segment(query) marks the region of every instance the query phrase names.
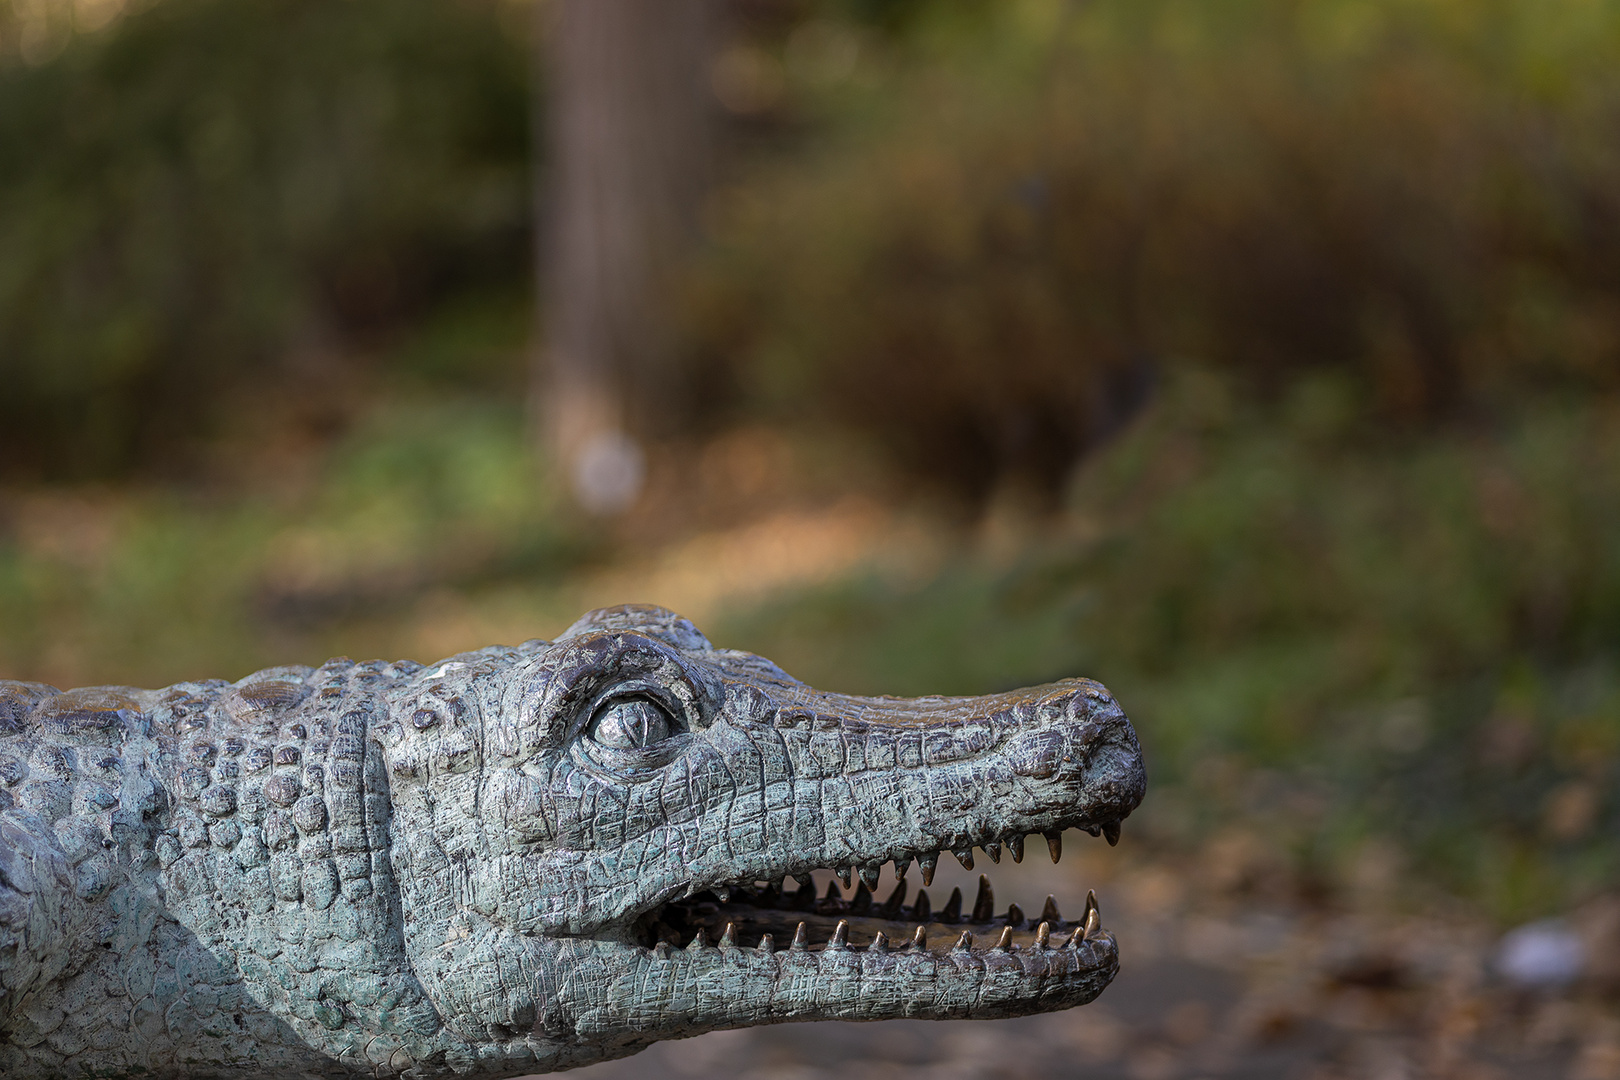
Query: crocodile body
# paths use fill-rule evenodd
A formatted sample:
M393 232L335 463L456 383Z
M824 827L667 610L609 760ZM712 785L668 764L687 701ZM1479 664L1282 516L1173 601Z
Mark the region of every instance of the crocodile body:
M1076 922L993 911L987 883L968 914L958 893L939 907L903 879L913 861L927 880L941 850L1021 857L1024 836L1080 828L1117 838L1118 822L1139 803L1145 782L1136 734L1100 685L1077 679L985 698L859 698L814 691L754 654L715 649L684 619L654 607L594 611L556 640L469 652L434 665L339 660L151 691L0 682L0 1075L21 1080L50 1077L510 1076L570 1068L713 1029L791 1020L1002 1017L1067 1007L1094 999L1117 971L1117 949L1090 902ZM816 895L809 874L833 868L855 892ZM879 865L892 860L900 882L885 901L874 898Z

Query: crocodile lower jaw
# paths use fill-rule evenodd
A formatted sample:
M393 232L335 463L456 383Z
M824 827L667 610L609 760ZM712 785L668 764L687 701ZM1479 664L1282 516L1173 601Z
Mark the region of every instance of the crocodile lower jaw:
M635 983L655 982L689 1007L678 1033L788 1020L1007 1017L1070 1007L1092 1001L1117 974L1119 959L1114 936L1102 927L1094 897L1088 895L1081 918L1069 922L1058 916L1054 899L1035 918L1027 917L1015 907L994 914L989 880L982 876L974 909L962 914L959 891L936 910L921 890L905 905L903 882L888 902L875 902L863 883L847 901L834 884L818 898L810 885L784 896L772 886L732 889L724 901L711 890L664 904L640 924L637 943L613 944L576 938L580 947L614 949Z

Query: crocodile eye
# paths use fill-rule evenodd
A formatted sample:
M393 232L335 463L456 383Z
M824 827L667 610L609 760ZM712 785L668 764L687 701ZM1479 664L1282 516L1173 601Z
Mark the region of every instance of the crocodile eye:
M609 701L598 710L588 729L589 736L599 743L610 748L626 750L647 748L668 737L675 726L669 714L659 705L644 697L631 697Z

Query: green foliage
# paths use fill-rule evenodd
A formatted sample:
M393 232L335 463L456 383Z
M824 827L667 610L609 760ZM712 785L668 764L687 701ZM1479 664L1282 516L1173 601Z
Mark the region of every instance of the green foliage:
M585 536L561 511L526 442L521 409L472 398L403 398L380 407L321 457L300 481L212 499L161 490L48 490L10 502L15 518L0 540L0 672L38 672L48 677L156 685L297 661L320 663L327 655L352 649L367 620L389 622L433 592L470 594L552 581L586 555Z
M80 37L49 64L0 66L0 380L0 451L8 471L60 476L102 475L162 459L230 420L214 404L222 389L271 379L332 363L333 354L365 352L407 320L472 295L523 296L527 278L529 105L526 54L485 5L434 0L164 0L97 34Z
M1230 375L1176 367L1159 401L1130 433L1089 465L1069 496L1077 538L1032 551L1010 571L961 562L922 588L865 581L778 602L725 628L725 637L767 652L811 683L872 692L982 692L1080 672L1100 678L1118 693L1145 738L1156 791L1144 817L1189 839L1236 816L1255 823L1303 853L1341 854L1369 836L1403 845L1436 877L1516 916L1566 899L1620 871L1612 836L1620 817L1620 555L1620 414L1611 403L1538 406L1493 436L1393 437L1356 421L1358 388L1346 375L1315 376L1270 405L1241 394Z
M1620 284L1611 254L1620 238L1620 7L1582 2L1457 4L1444 0L1237 0L1220 4L1099 0L1088 5L1006 4L965 34L932 34L915 68L871 64L862 108L847 103L817 158L766 171L728 203L709 279L694 291L693 353L730 365L747 401L853 424L888 443L914 470L980 493L1011 471L1055 491L1073 461L1129 415L1162 357L1191 356L1244 372L1263 393L1281 394L1301 372L1326 367L1354 374L1364 415L1400 427L1450 420L1511 403L1528 387L1614 388L1620 375Z

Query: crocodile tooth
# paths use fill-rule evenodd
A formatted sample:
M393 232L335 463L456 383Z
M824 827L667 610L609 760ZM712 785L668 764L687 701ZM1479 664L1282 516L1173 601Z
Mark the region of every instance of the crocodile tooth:
M694 881L688 884L681 899L689 899L703 891L707 891L707 887L700 884Z
M1099 911L1099 905L1094 890L1088 890L1085 908L1086 918L1094 911Z
M873 891L877 888L881 866L877 864L871 864L860 867L859 877L869 890Z
M953 888L951 895L941 911L938 921L946 923L957 923L961 921L962 895L960 888Z
M995 951L1005 952L1010 951L1013 933L1011 927L1004 927L995 945L991 948Z
M696 934L691 941L686 947L688 951L697 951L708 946L708 941L706 928L700 926Z
M922 952L926 951L926 932L924 927L920 925L915 928L909 947L912 952Z
M712 890L720 903L729 903L731 896L731 888L724 886L715 886Z
M888 942L886 937L882 931L878 931L869 947L869 951L876 953L885 953L889 951Z
M1085 935L1085 931L1083 926L1077 926L1065 942L1063 948L1077 948L1083 943Z
M1094 906L1088 906L1083 927L1084 937L1088 939L1096 934L1100 929L1100 911Z
M903 877L896 885L894 889L882 905L881 910L884 917L892 920L897 918L901 911L908 887Z
M661 960L668 960L671 955L672 947L670 943L666 941L658 941L653 948L653 952L656 957Z
M840 919L826 948L833 950L848 950L848 933L849 925L847 920Z
M999 864L1001 857L1001 845L997 842L992 841L982 845L982 849L993 863Z
M864 914L869 912L873 905L873 896L864 879L857 887L855 895L851 902L850 907L851 913Z
M804 952L808 950L807 924L802 921L798 923L789 951L798 952Z
M1035 935L1035 945L1041 949L1049 949L1051 927L1050 923L1046 921L1042 921L1037 928Z
M731 922L727 922L718 944L720 948L736 948L736 936L735 925Z
M1013 834L1005 838L1005 843L1015 863L1021 863L1024 853L1024 838L1022 834Z
M971 847L964 849L956 849L951 852L958 860L964 868L971 871L974 865L974 861Z
M988 922L994 916L994 897L992 887L987 875L981 874L979 878L978 889L972 913L972 921L976 923Z
M938 851L918 855L918 862L924 886L931 886L937 865Z
M1119 840L1121 831L1121 823L1118 819L1105 823L1102 827L1102 831L1110 846L1116 846Z
M1062 922L1054 896L1049 894L1047 898L1041 914L1041 919L1045 922L1056 925Z
M781 900L781 893L774 883L768 883L757 897L757 906L764 908L774 908L778 906Z
M919 889L913 905L913 920L920 922L928 921L932 914L931 902L926 890Z
M794 906L797 910L808 911L814 908L816 901L816 896L813 883L807 883L794 893Z
M1044 834L1047 841L1050 856L1053 863L1059 862L1062 854L1062 836L1061 832L1053 832Z
M813 878L811 874L807 873L791 875L801 889L812 886L813 882Z
M1026 922L1024 914L1018 904L1014 903L1009 905L1006 916L1006 922L1008 926L1022 928Z
M971 932L963 930L953 947L953 951L958 952L965 952L971 950L973 942L973 936Z
M835 903L841 903L842 899L842 893L836 881L829 881L824 899L830 904Z
M910 856L894 859L894 873L897 880L904 880L906 875L913 860Z
M1093 824L1087 824L1079 827L1093 837L1101 836L1102 830L1100 826Z
M850 887L852 876L852 867L848 866L844 866L838 868L834 871L835 875L845 888Z
M759 944L758 949L760 952L768 955L775 952L774 936L768 933L763 935Z

